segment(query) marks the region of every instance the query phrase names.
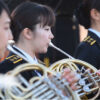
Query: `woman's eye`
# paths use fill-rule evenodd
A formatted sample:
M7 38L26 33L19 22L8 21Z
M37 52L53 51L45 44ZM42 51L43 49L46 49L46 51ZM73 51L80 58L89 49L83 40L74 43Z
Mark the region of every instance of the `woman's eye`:
M7 30L10 28L6 27L3 29Z
M4 27L5 30L9 30L11 28L9 27Z
M49 31L49 27L48 29L44 29L48 31Z

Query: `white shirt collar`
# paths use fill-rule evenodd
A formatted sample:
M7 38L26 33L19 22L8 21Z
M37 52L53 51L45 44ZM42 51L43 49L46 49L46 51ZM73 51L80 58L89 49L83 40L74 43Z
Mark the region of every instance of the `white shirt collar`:
M98 36L100 39L100 32L97 31L91 28L87 29L92 32Z
M27 61L32 64L38 64L37 58L35 57L33 58L27 53L23 50L14 45L12 46L17 49L21 52L22 52L22 53ZM19 54L19 56L20 56L20 55Z

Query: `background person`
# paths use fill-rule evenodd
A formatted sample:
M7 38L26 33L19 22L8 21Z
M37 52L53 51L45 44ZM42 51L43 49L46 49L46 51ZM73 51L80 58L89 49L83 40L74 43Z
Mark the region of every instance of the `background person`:
M4 2L1 0L0 1L0 58L2 58L3 57L7 47L8 41L9 40L13 38L12 35L12 33L10 27L11 20L10 19L10 15L9 17L10 14L8 9Z
M76 50L75 54L75 58L80 59L87 62L91 64L98 69L100 69L100 0L83 0L82 4L81 4L76 13L77 18L79 22L79 24L83 25L87 30L88 28L88 34L86 38L80 43Z

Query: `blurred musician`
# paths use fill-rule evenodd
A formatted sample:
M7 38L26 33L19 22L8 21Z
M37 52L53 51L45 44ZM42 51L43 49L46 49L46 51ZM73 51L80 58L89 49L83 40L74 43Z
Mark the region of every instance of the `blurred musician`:
M10 27L10 21L11 23L10 18L10 14L8 9L4 2L1 0L0 1L0 58L2 58L3 57L7 47L8 40L12 39L12 35Z
M7 48L8 40L13 39L12 34L10 27L11 20L10 19L10 14L9 10L7 6L4 2L3 0L0 0L0 57L1 59L4 55ZM13 78L8 76L6 76L0 73L0 89L6 87L7 87L13 84ZM6 82L7 81L9 82Z
M77 9L76 16L79 22L79 24L83 25L87 30L88 28L88 33L87 37L82 41L84 42L81 42L76 50L75 54L75 58L80 59L87 62L91 64L98 69L100 69L100 0L83 0L83 2L81 3L79 8ZM100 99L100 97L99 95L98 100ZM94 93L93 94L94 96Z
M10 55L0 64L0 71L1 73L5 73L9 71L14 69L16 66L27 62L32 64L36 64L41 63L36 57L35 54L38 53L46 53L48 49L49 44L50 42L54 37L51 31L51 27L54 25L55 21L55 17L54 13L51 8L50 8L47 6L31 2L25 2L20 5L13 11L11 15L12 21L11 27L15 43L15 44L11 46L9 45L8 47L10 51ZM67 79L71 85L72 89L74 89L76 88L74 83L77 81L77 77L75 77L75 73L71 72L69 69L65 69L65 70L62 76L63 77ZM38 71L34 70L36 71L28 72L24 73L25 78L27 78L27 79L35 75L41 76L42 73Z
M100 69L100 0L83 0L82 4L81 4L76 13L77 18L79 22L79 24L83 25L87 30L88 28L88 33L87 37L82 41L84 42L81 42L76 50L75 54L75 58L77 58L87 62L91 64L97 68L98 69Z

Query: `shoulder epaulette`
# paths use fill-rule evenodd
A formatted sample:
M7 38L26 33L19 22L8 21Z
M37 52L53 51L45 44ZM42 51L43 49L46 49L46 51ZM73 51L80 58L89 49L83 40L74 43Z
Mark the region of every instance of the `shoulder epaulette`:
M17 55L12 55L6 58L6 60L8 60L14 63L15 64L23 60L24 59Z
M96 40L94 39L89 36L88 36L82 41L89 43L91 46L96 43Z

